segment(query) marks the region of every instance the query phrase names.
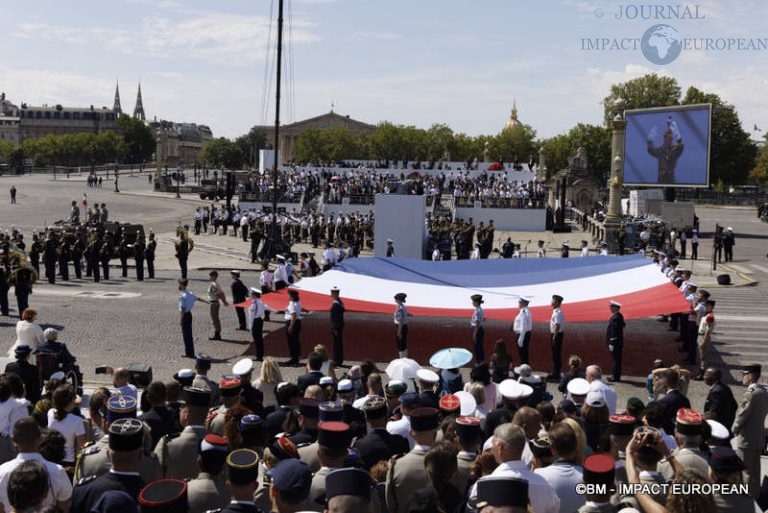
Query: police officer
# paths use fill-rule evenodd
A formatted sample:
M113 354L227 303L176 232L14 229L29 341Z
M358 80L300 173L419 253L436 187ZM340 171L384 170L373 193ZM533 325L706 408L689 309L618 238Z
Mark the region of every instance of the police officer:
M184 427L181 432L164 436L158 443L154 451L160 462L162 469L163 477L179 479L193 478L197 476L196 460L199 442L206 435L204 425L210 402L210 390L191 387L185 387L183 391L185 403L180 412L181 423Z
M608 348L613 358L614 363L612 373L608 380L618 382L621 378L621 372L623 345L624 341L623 332L625 325L624 317L620 311L622 305L616 301L610 300L610 306L611 316L608 323L606 333L606 340Z
M72 511L91 511L92 507L104 492L115 490L123 491L136 500L145 483L140 474L139 469L142 456L144 432L144 424L136 418L123 418L112 423L109 427L109 439L107 452L111 463L111 470L101 475L92 475L79 480L73 490L72 495Z
M240 270L232 270L230 274L232 279L231 287L232 297L232 303L237 304L245 302L248 296L249 291L245 284L240 279ZM238 330L247 332L245 308L243 307L235 307L236 314L238 319Z
M135 264L137 281L144 281L144 265L146 250L146 243L143 234L138 234L136 241L134 244L133 249Z
M154 264L155 256L157 245L155 238L155 234L150 229L149 235L149 239L146 246L145 252L145 256L147 268L148 278L153 279L154 277Z
M565 320L561 307L563 301L563 297L559 295L552 295L551 305L553 309L550 321L551 344L553 363L553 371L550 376L550 379L559 380L562 363L562 347L564 334Z
M742 383L747 387L737 412L732 431L735 436L733 444L739 456L743 460L750 490L750 495L756 499L760 493L760 454L764 446L765 434L764 424L768 411L768 389L765 385L758 383L761 373L761 364L747 364L742 367Z
M338 367L342 366L344 361L343 354L343 340L344 318L345 307L340 297L340 289L335 286L331 290L331 296L333 300L330 310L331 331L333 340L333 351L334 365Z
M222 471L225 465L229 450L227 439L215 434L208 434L200 442L197 461L197 466L200 472L197 477L187 483L187 493L190 513L202 513L212 509L226 507L230 501L230 494L226 488Z
M86 444L77 456L74 477L75 481L88 476L99 476L110 471L110 463L108 453L110 446L110 428L112 424L122 419L135 419L137 406L136 401L132 396L114 395L108 399L106 414L103 418L102 431L106 433L100 440ZM141 477L146 483L161 477L160 463L153 453L145 450L138 465L138 471ZM145 425L139 421L142 426Z

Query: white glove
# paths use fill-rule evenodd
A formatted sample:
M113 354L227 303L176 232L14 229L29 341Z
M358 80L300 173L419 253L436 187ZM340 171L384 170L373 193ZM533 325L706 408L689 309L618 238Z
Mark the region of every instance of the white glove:
M609 347L609 351L612 352L614 351L614 347L612 344L607 347Z
M656 126L654 126L651 130L648 136L648 141L650 141L654 140L658 132L658 130Z
M518 337L517 344L519 348L522 348L524 345L524 333L520 333Z
M673 138L675 141L679 141L681 139L681 135L679 131L678 126L676 122L672 121L670 127L672 130L673 134Z

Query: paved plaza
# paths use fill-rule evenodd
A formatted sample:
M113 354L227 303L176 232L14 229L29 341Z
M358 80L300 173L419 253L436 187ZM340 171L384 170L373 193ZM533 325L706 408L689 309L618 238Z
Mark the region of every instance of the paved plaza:
M151 363L155 379L167 379L180 368L191 366L193 362L181 357L183 349L178 321L176 280L178 273L172 242L177 223L190 223L195 206L209 203L189 194L178 200L174 194L153 193L146 175L120 177L120 193L115 193L113 181L105 181L102 189L86 188L85 175L54 180L48 175L0 177L0 189L16 185L18 204L12 205L7 197L0 202L0 225L2 229L18 228L30 239L30 231L67 217L71 200L81 201L85 192L90 203L106 203L112 220L142 224L156 232L159 242L156 279L137 282L132 268L127 279L119 278L119 269L113 268L111 280L95 284L90 279L72 280L52 285L39 281L29 303L38 310L41 324L61 329L60 337L77 357L88 385L103 382L104 376L94 375L94 367L104 364L119 366L136 362ZM732 372L743 359L766 363L768 356L764 333L768 325L768 307L765 303L768 262L765 254L768 225L760 223L752 209L707 208L698 208L703 234L713 231L715 222L734 227L736 234L735 262L712 272L708 261L711 240L703 239L700 249L701 259L691 263L699 286L706 286L717 300L718 325L714 341L725 370ZM201 296L206 291L207 269L223 270L220 281L228 293L229 278L228 269L243 269L243 281L249 286L257 284L257 274L247 255L249 245L235 236L195 236L195 248L190 257L190 289ZM194 331L197 351L207 352L215 358L211 375L218 376L230 372L232 363L246 354L250 337L247 332L237 331L235 313L226 308L222 314L224 341L208 341L212 332L206 304L198 304L194 311ZM578 240L586 237L577 232L569 234L533 233L502 233L497 235L499 242L510 236L515 240L546 238L554 247L564 240ZM628 376L626 382L617 385L621 402L632 396L645 397L643 376ZM0 337L6 349L14 343L16 318L0 318ZM706 392L703 384L694 381L688 392L694 407L702 407ZM301 338L329 344L327 329L315 333L306 329ZM728 287L717 286L715 277L723 272L730 273L735 284ZM631 325L660 331L657 320L649 319ZM283 368L284 377L291 378L299 374L301 369ZM282 328L282 322L265 323L268 331ZM282 336L271 338L282 346L286 344ZM627 338L631 344L632 333L628 331ZM326 317L324 312L310 315Z

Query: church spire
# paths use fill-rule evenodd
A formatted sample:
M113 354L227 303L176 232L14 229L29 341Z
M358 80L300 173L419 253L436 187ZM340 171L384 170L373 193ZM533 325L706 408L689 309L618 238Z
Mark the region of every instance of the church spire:
M122 112L119 89L119 83L120 82L116 83L116 87L114 101L113 110L117 118L118 117L122 114Z
M516 99L517 98L513 99L513 104L509 120L505 124L505 128L512 128L521 125L521 124L518 118L518 111L516 105Z
M145 114L142 101L141 87L139 82L138 89L136 103L133 114L133 117L145 122Z

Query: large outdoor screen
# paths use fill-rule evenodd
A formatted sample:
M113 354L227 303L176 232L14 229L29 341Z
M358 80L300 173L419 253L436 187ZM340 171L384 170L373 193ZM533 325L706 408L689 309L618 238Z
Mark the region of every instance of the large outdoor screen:
M636 186L691 187L709 187L709 166L711 111L711 104L629 110L625 112L626 121L624 171L624 184Z

